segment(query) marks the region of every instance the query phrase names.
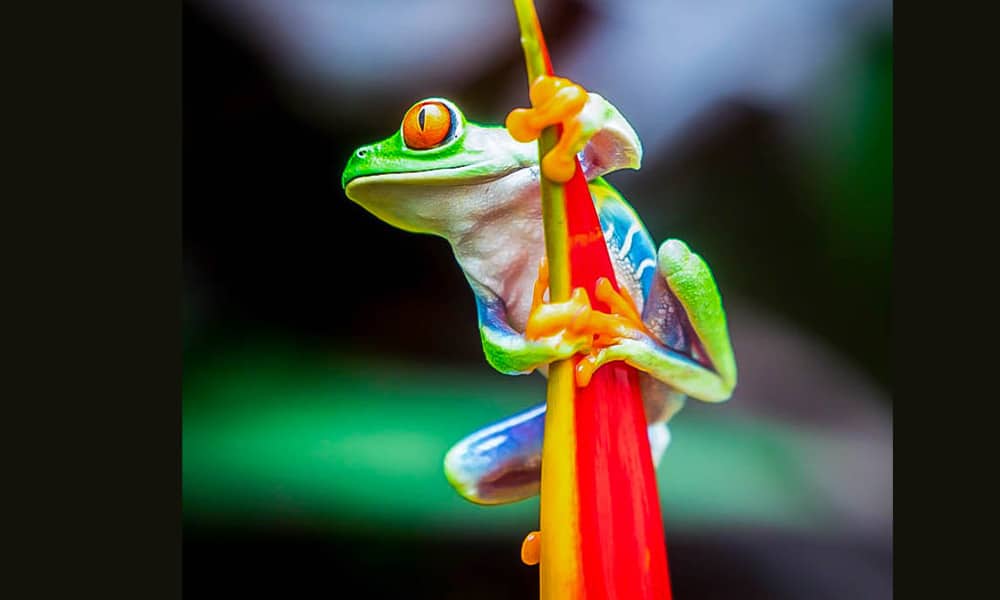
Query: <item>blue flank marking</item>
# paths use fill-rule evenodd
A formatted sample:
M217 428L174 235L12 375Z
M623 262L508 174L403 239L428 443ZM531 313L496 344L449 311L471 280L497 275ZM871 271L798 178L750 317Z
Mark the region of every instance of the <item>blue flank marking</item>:
M510 329L509 325L506 321L506 311L504 306L502 300L497 297L485 294L473 286L473 291L477 306L477 311L480 324L492 330L499 331Z

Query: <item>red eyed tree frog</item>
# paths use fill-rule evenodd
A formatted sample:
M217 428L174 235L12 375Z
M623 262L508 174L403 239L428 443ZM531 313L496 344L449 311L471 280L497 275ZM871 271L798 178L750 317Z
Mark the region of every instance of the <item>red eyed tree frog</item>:
M598 94L589 93L577 116L587 140L578 154L591 193L622 295L603 299L620 314L632 317L630 326L620 327L610 341L592 345L595 336L610 335L587 326L594 314L584 293L564 303L546 303L546 277L537 144L516 141L505 127L470 123L454 103L441 97L419 101L406 112L399 130L385 140L356 149L341 176L347 197L390 225L412 232L438 235L449 242L475 296L482 346L488 363L504 374L546 373L548 364L584 352L587 369L578 371L578 384L586 383L587 374L606 362L621 360L638 369L654 461L657 465L670 440L666 423L683 405L687 396L711 403L728 400L736 383L736 367L720 295L706 262L683 242L672 238L657 248L634 209L601 175L623 168L639 169L642 151L637 135L619 111ZM528 498L538 492L545 407L544 403L473 433L456 444L445 456L445 475L462 496L479 504L500 504Z

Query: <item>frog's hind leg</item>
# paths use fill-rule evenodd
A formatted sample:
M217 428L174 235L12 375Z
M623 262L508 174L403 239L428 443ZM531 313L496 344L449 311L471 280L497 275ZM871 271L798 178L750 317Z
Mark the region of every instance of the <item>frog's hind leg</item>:
M539 493L542 443L544 431L545 405L540 404L480 430L463 439L450 449L444 460L445 474L451 484L463 497L477 504L504 504L529 498ZM649 437L654 463L658 463L669 442L669 434L664 423L656 423L649 428Z
M620 327L611 345L602 345L577 364L577 385L586 385L597 368L609 362L621 360L659 380L678 392L704 401L719 402L729 399L736 383L736 365L729 338L725 314L714 279L704 260L678 240L668 240L659 249L657 267L663 282L669 289L661 292L671 294L681 306L690 335L690 348L674 347L669 341L647 334L638 327ZM610 304L615 290L605 289L605 302ZM652 305L654 297L647 302Z
M706 360L727 392L731 392L736 383L737 371L721 297L709 267L699 255L691 251L685 243L679 240L672 239L664 242L658 251L658 269L666 281L671 291L683 307L689 324L695 335L694 346L697 359Z

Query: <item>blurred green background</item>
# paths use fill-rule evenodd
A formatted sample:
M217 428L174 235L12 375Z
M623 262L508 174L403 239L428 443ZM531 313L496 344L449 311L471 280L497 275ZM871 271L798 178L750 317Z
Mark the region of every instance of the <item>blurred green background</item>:
M358 584L372 597L507 598L537 595L537 571L518 563L519 541L537 525L537 499L502 507L479 507L461 500L444 478L440 462L449 446L471 431L543 399L543 378L499 376L482 360L472 296L444 241L393 230L347 200L339 186L340 169L355 146L389 135L411 102L433 94L453 98L473 121L498 122L527 96L513 13L508 2L302 2L206 0L184 4L184 329L183 470L185 596L196 597L336 597ZM807 4L775 1L754 3L538 2L557 70L612 100L632 122L647 148L642 169L608 177L634 204L656 240L681 237L710 261L725 299L742 380L731 402L713 407L691 402L670 425L674 440L658 472L675 596L681 598L885 598L891 595L892 451L887 339L892 228L892 38L891 3L823 0Z

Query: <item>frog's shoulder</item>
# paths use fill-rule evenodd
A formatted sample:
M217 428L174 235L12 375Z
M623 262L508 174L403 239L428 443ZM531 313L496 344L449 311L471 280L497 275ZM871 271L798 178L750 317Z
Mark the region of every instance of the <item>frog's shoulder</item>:
M631 272L633 276L641 288L643 297L647 295L654 277L656 262L656 250L653 240L636 211L618 191L600 176L589 183L589 187L612 260Z

